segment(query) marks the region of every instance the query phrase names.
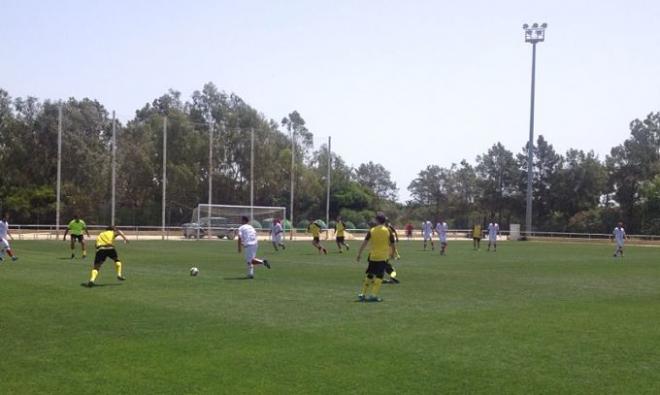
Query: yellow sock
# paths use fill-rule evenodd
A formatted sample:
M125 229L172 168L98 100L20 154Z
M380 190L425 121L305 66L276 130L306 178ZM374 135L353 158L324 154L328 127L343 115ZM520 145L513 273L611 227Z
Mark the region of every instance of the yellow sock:
M123 276L122 275L122 263L120 261L116 261L115 263L117 275L119 277Z
M365 277L360 293L363 295L365 295L366 294L369 287L372 282L372 279Z
M86 256L86 251L83 251L82 254L83 258L87 257Z
M383 279L381 278L375 278L372 287L372 291L371 293L373 296L377 296L381 286Z
M99 273L99 271L95 269L94 268L91 272L90 282L95 282L96 279Z

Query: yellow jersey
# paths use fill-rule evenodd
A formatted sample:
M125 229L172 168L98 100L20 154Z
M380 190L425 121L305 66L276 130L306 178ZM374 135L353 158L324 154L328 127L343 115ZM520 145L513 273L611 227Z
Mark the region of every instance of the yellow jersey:
M308 228L308 230L312 233L313 237L320 237L320 233L321 229L316 223L311 223Z
M345 235L345 223L344 225L343 221L338 221L335 227L336 237L344 237Z
M370 241L371 245L370 246L369 260L375 262L386 261L389 259L391 251L391 246L394 242L394 236L386 225L378 225L370 229L365 239Z
M112 230L108 230L101 233L97 236L96 243L96 249L109 249L114 248L113 243L115 237L115 232Z
M475 238L481 238L482 236L482 230L481 225L474 225L472 233L472 237Z

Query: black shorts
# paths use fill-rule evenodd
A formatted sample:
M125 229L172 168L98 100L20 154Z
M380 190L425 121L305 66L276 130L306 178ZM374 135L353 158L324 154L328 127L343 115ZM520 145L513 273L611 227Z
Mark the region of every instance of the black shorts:
M70 236L72 241L77 241L82 242L84 241L84 237L81 233L81 235L75 235L71 234Z
M475 241L479 241L482 239L479 237L473 237L473 240Z
M371 274L381 278L383 277L388 264L388 261L373 261L369 260L368 262L368 266L366 272L366 274Z
M336 238L336 242L339 243L344 243L345 237L343 236L339 236L337 237Z
M313 241L314 243L318 243L320 242L320 238L318 237L313 237Z
M110 258L114 261L118 261L118 256L116 250L113 248L109 249L100 249L96 251L95 259L94 260L94 264L97 265L103 264L106 259Z
M386 262L386 266L385 269L386 273L391 274L393 271L394 273L394 267L388 262Z

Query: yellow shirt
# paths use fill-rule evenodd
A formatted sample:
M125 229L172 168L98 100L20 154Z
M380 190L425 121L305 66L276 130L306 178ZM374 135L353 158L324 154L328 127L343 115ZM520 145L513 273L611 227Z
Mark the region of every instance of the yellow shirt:
M320 237L320 227L315 223L311 223L308 228L308 230L312 233L313 237Z
M481 225L475 225L473 228L472 234L473 238L481 238L482 236L482 232Z
M378 262L381 261L387 261L390 256L391 251L390 247L394 242L394 236L386 225L378 225L372 228L371 228L365 239L370 241L371 245L370 247L369 260Z
M344 225L343 221L338 221L336 224L335 228L336 232L336 237L344 237L345 235L345 223Z
M96 243L96 248L99 249L107 249L114 248L113 243L115 236L115 234L113 230L108 230L101 233L97 236Z

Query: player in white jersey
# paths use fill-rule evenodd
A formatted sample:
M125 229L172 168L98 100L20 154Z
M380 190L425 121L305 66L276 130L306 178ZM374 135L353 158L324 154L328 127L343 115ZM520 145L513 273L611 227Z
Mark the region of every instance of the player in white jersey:
M488 228L488 250L486 251L490 251L491 245L492 244L494 248L495 253L497 249L497 237L499 233L499 225L493 220L489 223Z
M424 250L426 250L427 245L427 241L430 241L431 245L431 249L434 250L434 245L432 235L433 237L433 226L431 222L427 220L422 223L422 233L424 242Z
M11 248L8 240L10 237L13 242L13 237L9 231L9 225L8 220L9 216L6 212L1 220L0 218L0 262L4 261L4 253L6 252L11 258L15 262L18 258L14 254Z
M275 219L271 231L271 239L274 249L278 252L278 246L285 250L285 246L283 242L284 238L284 232L283 227L279 219Z
M623 256L624 240L626 236L625 231L621 222L619 222L613 231L614 238L616 245L616 249L614 255L615 258L620 255L622 258Z
M238 252L245 251L245 259L248 271L247 278L252 280L254 277L254 265L262 264L270 270L271 266L267 260L258 259L256 255L258 247L258 242L256 230L249 224L249 218L243 215L242 220L243 225L238 228Z
M440 253L440 255L445 255L447 246L447 238L448 226L446 222L445 222L441 219L437 224L435 228L435 231L438 235L440 243L441 248Z

